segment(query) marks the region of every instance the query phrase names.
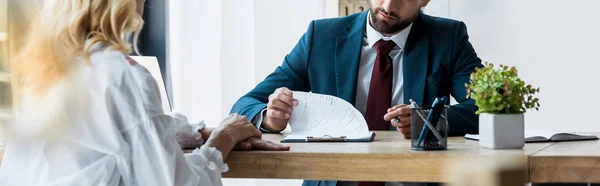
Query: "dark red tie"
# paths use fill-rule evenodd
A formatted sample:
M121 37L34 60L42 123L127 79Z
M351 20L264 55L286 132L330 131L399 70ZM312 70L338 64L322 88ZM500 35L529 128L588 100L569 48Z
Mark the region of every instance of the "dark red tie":
M377 56L375 62L372 73L368 95L366 114L366 121L370 130L389 130L390 123L384 120L383 116L387 113L387 109L391 107L393 74L393 65L391 57L389 55L390 51L397 45L392 41L379 40L374 46L377 52Z
M366 121L370 130L389 130L390 123L384 120L383 116L387 113L387 109L391 107L393 74L393 65L391 57L389 55L390 51L397 45L392 41L379 40L374 46L377 52L377 55L373 69L370 84L368 95L366 115ZM385 182L358 182L358 186L384 186Z

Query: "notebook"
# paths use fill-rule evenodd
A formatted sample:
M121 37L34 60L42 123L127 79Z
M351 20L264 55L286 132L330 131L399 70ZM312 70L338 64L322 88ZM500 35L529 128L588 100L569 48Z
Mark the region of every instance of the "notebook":
M596 140L600 139L597 136L593 135L586 135L578 133L557 133L538 131L534 131L536 132L526 132L525 135L525 143L548 142L573 141L592 140ZM467 139L475 140L479 140L479 135L475 134L466 134L464 137Z
M147 69L155 80L160 90L161 99L162 103L163 110L165 113L169 113L172 111L171 108L169 100L167 96L166 90L160 69L157 58L152 56L129 56L139 64Z

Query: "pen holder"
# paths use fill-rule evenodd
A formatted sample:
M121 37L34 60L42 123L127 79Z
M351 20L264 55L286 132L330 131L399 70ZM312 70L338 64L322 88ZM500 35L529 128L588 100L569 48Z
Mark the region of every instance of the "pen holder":
M411 150L443 150L447 149L448 130L447 113L448 106L443 106L443 107L435 109L428 107L415 107L411 108Z

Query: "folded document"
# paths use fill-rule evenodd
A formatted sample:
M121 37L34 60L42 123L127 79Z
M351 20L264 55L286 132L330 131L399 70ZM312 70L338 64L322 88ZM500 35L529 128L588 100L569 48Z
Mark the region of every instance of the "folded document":
M369 132L367 124L362 114L351 104L342 99L328 95L294 91L293 94L294 99L298 100L298 106L293 109L289 123L291 127L292 133L284 138L281 142L319 142L323 141L334 142L368 142L374 140L374 133Z

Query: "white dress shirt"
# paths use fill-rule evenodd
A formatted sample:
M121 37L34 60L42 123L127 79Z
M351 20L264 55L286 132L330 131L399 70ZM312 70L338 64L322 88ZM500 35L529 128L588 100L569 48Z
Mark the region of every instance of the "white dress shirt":
M386 37L374 29L371 25L369 21L371 17L369 12L369 19L367 19L366 30L363 40L358 74L355 106L365 117L368 97L372 73L377 55L376 48L372 47L380 40L392 40L396 45L389 54L392 59L393 65L392 99L391 106L403 104L404 100L403 87L403 72L402 68L403 56L403 50L412 27L412 23L404 30L389 37ZM357 182L339 181L338 182L337 186L356 186ZM387 182L385 186L406 186L411 184Z
M221 185L221 173L227 170L219 150L204 146L184 155L182 147L195 148L200 146L203 142L198 130L204 127L204 123L190 124L184 116L175 114L167 115L163 112L159 90L155 80L145 68L133 62L129 62L124 54L96 44L93 48L89 66L82 59L76 62L72 72L55 84L41 97L31 94L25 89L15 110L15 120L12 126L13 136L9 139L0 169L0 185L158 185L186 185L217 186Z

